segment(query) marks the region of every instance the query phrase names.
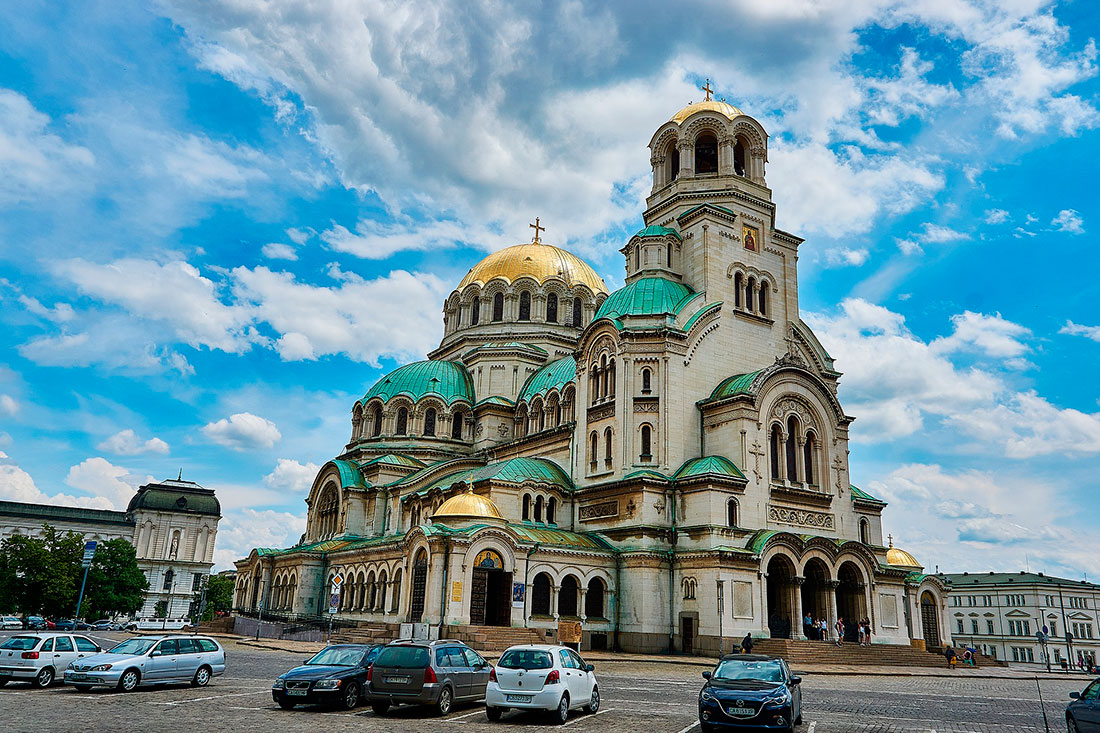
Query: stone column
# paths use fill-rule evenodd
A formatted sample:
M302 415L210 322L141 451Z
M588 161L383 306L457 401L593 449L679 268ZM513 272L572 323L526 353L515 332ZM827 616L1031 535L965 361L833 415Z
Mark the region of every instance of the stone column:
M802 626L804 613L803 609L801 588L806 578L799 576L792 577L791 590L793 597L792 607L795 615L792 621L791 632L791 639L807 640Z
M440 619L437 615L439 611L442 599L449 595L449 588L443 588L443 560L441 555L435 553L430 558L430 566L426 585L424 610L422 622L430 624L439 623ZM449 576L448 585L453 580Z
M752 181L761 185L765 185L765 163L766 149L762 146L753 147L748 151L750 155L750 160L747 165L749 177Z
M781 431L779 435L778 453L779 475L780 480L784 481L788 479L787 474L787 455L786 446L788 437L785 431Z
M735 141L734 137L726 135L719 140L719 175L734 175L734 155L733 153Z
M558 597L560 586L556 585L551 585L550 590L550 611L556 622L559 618L558 607Z
M583 586L578 587L578 616L580 617L582 625L585 623L586 619L586 600L587 588Z
M680 140L675 143L680 154L680 168L678 176L681 178L694 175L694 146L693 142L686 140Z
M653 182L652 191L655 191L662 187L665 183L664 178L664 160L655 155L651 157L652 178Z
M826 621L829 626L830 634L835 636L835 632L832 627L835 623L837 614L836 591L840 584L838 580L828 580L826 583L827 590L826 595L826 602L827 616Z
M805 439L805 435L799 435L797 441L795 455L795 460L797 472L797 480L801 482L805 481L806 474L804 462L805 452L804 454Z

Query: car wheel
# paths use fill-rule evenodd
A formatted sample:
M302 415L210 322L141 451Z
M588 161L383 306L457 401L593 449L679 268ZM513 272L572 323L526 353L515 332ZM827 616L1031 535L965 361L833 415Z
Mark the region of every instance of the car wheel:
M123 673L119 680L117 687L120 691L127 692L133 692L137 687L140 680L140 676L137 670L130 669Z
M44 667L34 679L34 685L40 688L48 688L54 681L54 670L50 667Z
M441 692L439 699L436 705L436 711L438 715L443 716L447 715L451 711L453 700L453 694L449 687L444 687Z
M383 701L378 702L372 702L371 707L373 711L376 715L382 716L387 713L390 707L390 703Z
M714 733L716 730L715 726L708 723L700 723L701 733Z
M803 719L801 706L798 711L797 717L795 718L794 725L800 725L803 723Z
M567 722L569 713L569 701L568 694L563 694L563 695L556 709L553 714L553 722L560 725Z
M344 690L344 694L339 705L346 710L352 710L359 704L360 692L358 684L352 681Z
M585 711L593 714L599 711L600 705L600 697L598 687L594 686L593 687L589 704L585 706Z
M284 710L291 710L295 708L296 703L292 701L288 700L279 700L278 705Z
M496 722L500 720L503 713L503 709L495 707L490 707L486 706L486 713L487 719L491 722Z
M193 687L205 687L209 682L211 678L211 671L209 667L201 666L196 672L191 683Z

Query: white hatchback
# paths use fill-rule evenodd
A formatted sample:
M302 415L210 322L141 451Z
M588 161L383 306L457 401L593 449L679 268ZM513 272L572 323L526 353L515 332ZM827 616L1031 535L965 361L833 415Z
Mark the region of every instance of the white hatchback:
M490 721L498 721L507 710L536 710L553 711L554 722L565 723L571 709L581 708L590 713L598 712L600 704L599 687L591 665L586 663L578 653L567 647L552 645L521 645L511 647L504 652L491 672L485 695L487 716Z
M19 617L13 616L0 616L0 629L9 630L21 630L23 627L23 622Z
M0 687L12 681L29 682L40 688L48 687L59 678L68 666L75 661L98 654L101 650L97 644L85 636L73 634L52 633L26 633L11 636L0 645Z

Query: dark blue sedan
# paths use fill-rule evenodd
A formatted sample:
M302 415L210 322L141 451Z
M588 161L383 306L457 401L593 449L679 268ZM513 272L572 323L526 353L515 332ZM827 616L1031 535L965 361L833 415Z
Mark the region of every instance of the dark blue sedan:
M1100 678L1092 682L1082 693L1073 692L1069 696L1074 699L1068 706L1066 711L1067 727L1069 733L1100 733Z
M742 729L791 731L802 722L801 677L793 676L785 660L759 655L729 655L721 659L713 671L703 673L706 683L701 690L699 700L699 719L703 733Z
M322 705L335 706L350 710L365 700L364 692L367 686L369 668L384 645L338 644L327 647L306 661L302 666L296 667L277 678L272 685L272 699L283 709L289 710L298 705Z

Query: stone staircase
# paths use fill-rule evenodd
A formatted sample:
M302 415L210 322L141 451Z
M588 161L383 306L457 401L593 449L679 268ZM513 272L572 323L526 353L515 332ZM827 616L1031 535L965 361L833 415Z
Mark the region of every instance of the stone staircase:
M921 650L907 645L875 644L865 647L847 641L841 648L830 642L771 639L754 639L753 653L765 654L785 658L791 666L808 665L935 667L946 667L946 662L942 655ZM991 667L1007 667L1004 662L986 657L978 657L976 666Z
M358 622L354 627L342 629L332 635L332 642L339 643L380 644L388 643L399 637L400 631L400 625L395 623L369 622Z
M544 632L529 628L513 627L478 626L449 626L444 629L446 638L462 641L472 648L484 652L500 652L511 646L523 644L538 644L555 643L552 639L545 637Z

